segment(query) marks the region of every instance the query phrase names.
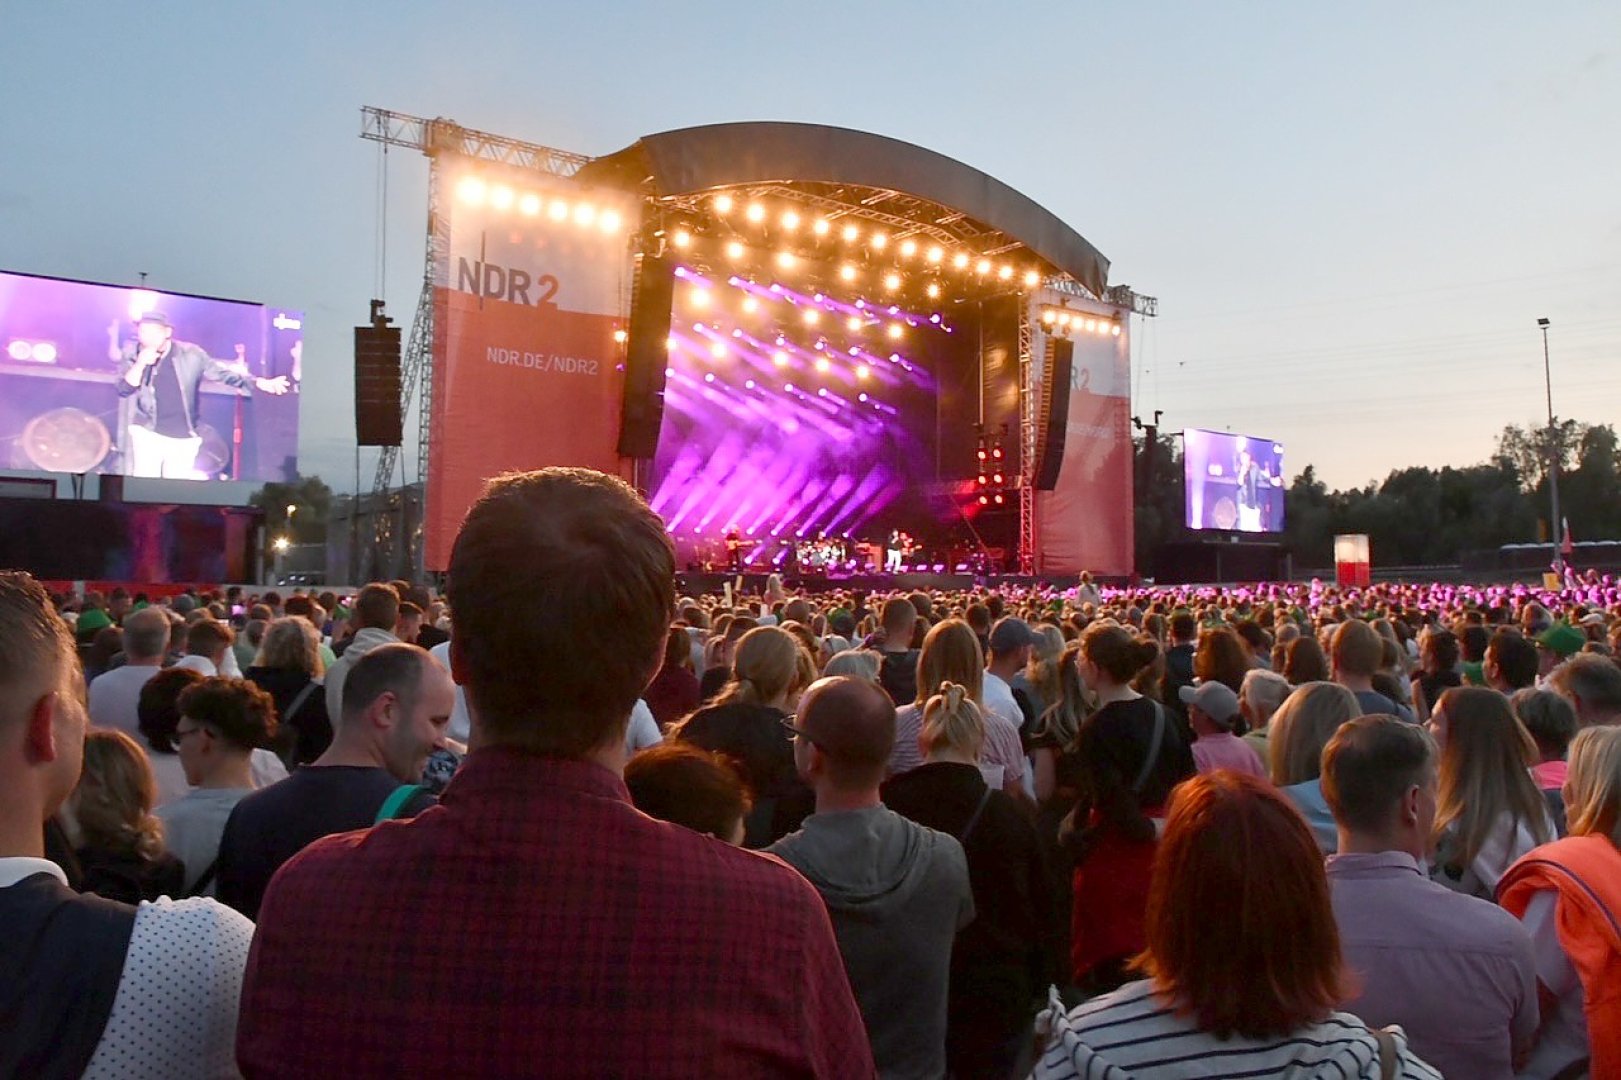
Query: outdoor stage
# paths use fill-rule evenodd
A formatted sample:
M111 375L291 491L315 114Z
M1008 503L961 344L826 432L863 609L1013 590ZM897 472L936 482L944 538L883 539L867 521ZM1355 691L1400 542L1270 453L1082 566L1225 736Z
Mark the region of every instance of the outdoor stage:
M1079 582L1079 576L989 575L920 572L893 574L859 574L846 577L814 575L784 577L782 584L798 593L813 594L832 592L873 593L916 590L961 592L980 586L994 588L1026 588L1044 586L1061 590L1075 587ZM731 582L735 588L741 578L743 595L763 595L769 574L752 572L739 575L714 572L685 572L677 575L677 591L680 596L722 595L726 583Z

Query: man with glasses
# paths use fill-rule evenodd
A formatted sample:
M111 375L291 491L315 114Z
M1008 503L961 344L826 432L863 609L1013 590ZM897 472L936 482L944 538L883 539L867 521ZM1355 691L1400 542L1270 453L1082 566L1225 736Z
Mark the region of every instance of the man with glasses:
M862 1013L880 1074L886 1077L936 1077L944 1075L949 971L953 939L975 916L964 850L955 838L914 823L882 805L880 795L895 737L895 708L884 691L869 681L834 676L814 683L803 696L798 715L785 721L794 737L796 768L816 794L816 810L799 830L766 849L798 869L820 892L831 915L844 965Z

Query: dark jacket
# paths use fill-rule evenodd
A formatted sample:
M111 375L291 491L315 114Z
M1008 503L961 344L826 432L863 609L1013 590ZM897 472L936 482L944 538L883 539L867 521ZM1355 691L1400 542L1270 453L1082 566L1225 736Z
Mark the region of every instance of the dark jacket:
M782 724L787 714L765 705L735 703L702 708L673 730L671 738L727 755L741 768L754 799L754 809L745 821L745 848L761 848L797 829L814 807L814 796L797 775L791 737Z
M274 697L279 727L295 732L296 738L289 744L294 764L313 762L330 744L334 735L323 686L317 685L306 695L293 716L288 715L300 692L314 681L307 673L296 669L253 666L244 671L244 677Z
M198 423L198 402L200 383L205 379L245 391L254 390L254 381L209 356L203 348L192 343L171 339L168 358L173 365L178 379L190 426L194 434ZM163 362L151 366L140 386L131 386L125 377L135 364L137 351L130 347L121 358L116 386L120 398L135 397L130 423L150 427L156 418L156 392L151 378Z
M75 852L83 875L78 891L96 894L106 899L132 904L165 896L182 898L185 876L184 863L166 851L151 859L145 859L131 852L113 852L102 849L83 847Z

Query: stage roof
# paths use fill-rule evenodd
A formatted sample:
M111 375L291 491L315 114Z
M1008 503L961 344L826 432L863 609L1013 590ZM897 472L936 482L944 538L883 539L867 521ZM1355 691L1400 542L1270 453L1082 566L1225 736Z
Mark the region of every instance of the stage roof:
M685 128L643 137L628 148L590 161L576 174L583 181L637 189L653 197L678 204L693 203L708 192L734 187L799 199L828 210L836 208L910 228L914 233L969 244L982 254L996 255L1022 248L1101 298L1107 286L1108 261L1091 243L1049 211L1003 182L956 160L912 144L874 134L829 126L784 122L746 122Z

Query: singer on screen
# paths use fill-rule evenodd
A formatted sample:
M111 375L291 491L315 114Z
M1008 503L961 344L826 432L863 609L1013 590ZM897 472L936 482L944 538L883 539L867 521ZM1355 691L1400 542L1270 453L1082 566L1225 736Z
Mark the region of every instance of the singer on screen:
M245 391L280 395L289 391L288 377L255 378L239 372L213 358L199 345L175 339L168 317L159 311L148 311L138 318L136 341L124 349L120 357L120 378L116 387L121 398L134 398L124 453L124 474L138 477L202 479L195 463L203 440L198 431L199 390L204 379Z

